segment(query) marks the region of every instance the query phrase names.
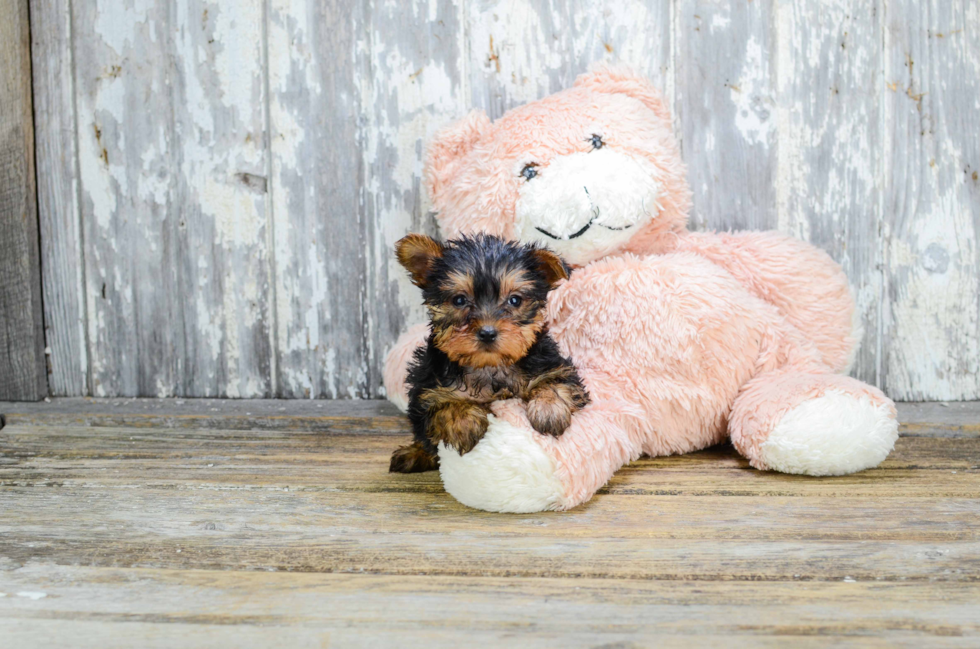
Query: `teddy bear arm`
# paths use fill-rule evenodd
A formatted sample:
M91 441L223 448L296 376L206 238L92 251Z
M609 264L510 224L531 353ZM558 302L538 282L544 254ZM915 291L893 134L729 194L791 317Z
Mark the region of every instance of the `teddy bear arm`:
M780 314L820 351L823 363L835 372L847 372L862 335L848 281L841 267L824 251L808 243L777 232L767 231L730 233L691 233L679 238L678 250L699 254L727 271L754 295L776 307Z
M425 346L428 335L428 324L418 324L411 327L400 336L385 358L383 381L387 398L402 411L407 411L408 403L408 388L407 383L408 367L414 356L416 350Z
M528 420L524 403L517 399L494 402L487 433L472 451L462 456L444 443L439 450L441 476L447 492L467 506L487 511L517 513L570 509L590 499L611 477L624 464L639 457L642 451L640 438L629 433L628 419L634 415L620 403L592 403L574 414L564 434L558 438L535 431Z

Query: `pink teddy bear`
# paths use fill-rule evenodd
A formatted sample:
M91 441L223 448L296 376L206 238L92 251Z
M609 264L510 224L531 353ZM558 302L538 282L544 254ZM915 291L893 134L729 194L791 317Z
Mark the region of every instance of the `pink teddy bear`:
M493 123L479 110L439 134L431 146L425 172L427 188L446 238L481 232L547 245L574 267L573 275L550 294L547 317L548 327L563 353L574 361L593 400L558 439L533 431L518 399L495 403L486 435L473 450L462 456L444 445L439 449L441 478L447 491L463 504L488 511L525 512L568 509L588 500L620 467L640 457L685 453L730 440L755 468L816 476L848 474L878 465L889 453L898 435L894 404L876 388L845 375L860 337L852 323L855 308L845 275L831 257L813 246L775 232L695 233L686 231L691 195L664 99L650 83L623 70L601 68L580 76L571 88L510 111ZM420 324L404 334L386 359L385 386L392 403L406 407L405 369L413 351L425 342L426 326Z

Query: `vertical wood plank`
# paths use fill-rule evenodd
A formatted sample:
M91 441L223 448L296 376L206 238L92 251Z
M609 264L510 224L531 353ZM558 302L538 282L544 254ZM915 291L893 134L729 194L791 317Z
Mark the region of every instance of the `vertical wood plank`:
M469 80L472 106L486 110L491 119L495 119L511 108L569 87L577 75L587 70L591 63L604 60L625 64L652 79L673 100L673 70L671 66L671 1L645 2L634 0L619 2L590 2L579 0L505 0L468 4L467 9L467 47L469 55Z
M50 392L57 396L80 396L88 394L88 355L85 318L83 245L79 225L78 184L75 123L71 8L68 0L31 0L32 56L39 220L44 302L45 335L50 354Z
M182 302L178 298L176 215L172 210L178 195L179 163L174 129L172 43L174 27L168 1L134 3L123 7L107 2L72 2L81 209L83 230L91 378L90 392L95 396L176 395L178 364L183 357Z
M113 3L74 3L75 49L82 220L84 232L93 395L99 396L266 396L270 394L269 280L266 256L266 177L263 57L263 16L261 0L216 3L188 2L139 2L122 9Z
M676 35L676 122L680 125L682 154L687 165L694 203L691 225L697 229L770 229L776 227L775 164L776 132L774 114L776 106L775 43L772 28L773 0L757 0L750 2L719 3L706 0L677 0Z
M264 58L264 0L184 0L174 4L174 128L179 168L178 193L172 211L176 217L178 300L182 307L184 359L179 368L177 393L186 396L271 397L271 282L267 235L269 229Z
M44 347L34 157L29 9L27 0L0 0L0 145L0 400L38 400L47 395L46 366L44 356Z
M358 198L363 177L358 138L359 116L358 91L355 81L355 17L363 11L362 3L310 0L270 0L268 45L272 171L271 186L275 245L279 397L366 396L364 317L360 304L365 300L364 259L366 245L362 238L362 213Z
M877 4L859 0L830 0L818 3L807 0L790 0L776 3L778 100L776 115L778 143L775 185L778 228L822 248L843 265L854 290L864 338L855 358L854 374L866 382L877 383L878 328L881 305L881 274L878 266L880 249L879 222L881 191L879 182L881 145L879 99L881 84L881 26Z
M409 230L432 229L418 194L425 137L462 110L456 99L460 82L459 5L441 0L411 5L274 0L270 6L269 47L273 168L272 187L276 248L279 365L279 395L286 397L362 398L382 396L381 369L384 353L409 319L421 319L420 298L391 256L392 243Z
M945 400L980 398L980 169L980 6L972 0L888 0L886 17L884 105L888 132L885 138L885 232L888 244L885 257L889 312L882 348L885 386L889 394L900 400L938 399Z

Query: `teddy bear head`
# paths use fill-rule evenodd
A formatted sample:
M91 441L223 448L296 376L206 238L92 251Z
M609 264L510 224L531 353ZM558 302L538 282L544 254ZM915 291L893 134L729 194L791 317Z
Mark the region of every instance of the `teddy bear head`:
M649 253L668 249L678 233L685 230L691 195L667 108L661 94L647 80L620 69L601 67L579 76L571 88L514 109L492 123L483 111L476 111L439 133L430 147L425 170L426 185L444 235L449 238L480 232L544 245L561 254L572 266L580 266L618 251Z

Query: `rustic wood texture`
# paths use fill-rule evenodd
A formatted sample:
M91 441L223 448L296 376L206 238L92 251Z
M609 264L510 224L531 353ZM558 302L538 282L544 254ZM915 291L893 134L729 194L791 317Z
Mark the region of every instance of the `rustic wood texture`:
M80 568L40 565L0 577L0 588L8 590L7 609L0 623L11 645L30 646L38 640L71 637L75 647L212 647L216 646L367 647L517 646L528 647L691 647L729 647L895 646L968 647L976 643L976 585L943 583L691 582L579 579L571 589L567 580L550 579L226 572L154 569ZM136 601L146 603L134 612Z
M361 398L383 396L380 373L384 355L400 331L423 318L419 296L390 255L391 244L407 231L436 232L419 179L425 143L437 129L476 107L496 118L509 108L565 87L594 60L629 64L662 86L671 105L695 197L692 226L699 229L777 228L813 242L842 263L853 283L865 336L853 373L902 399L980 399L980 276L977 107L980 16L969 0L946 3L787 0L728 3L680 0L618 2L421 0L405 3L236 0L218 5L200 0L148 3L122 12L93 3L35 2L35 81L39 110L39 169L45 301L52 388L59 395Z
M695 198L693 226L708 229L771 229L777 226L775 175L776 47L772 22L774 2L767 0L752 2L718 3L702 0L680 0L677 4L676 53L677 75L676 127L681 135L682 153L688 166L688 176Z
M39 164L37 168L37 188L44 300L45 338L51 353L49 385L53 395L89 395L89 375L83 246L78 198L79 190L74 83L74 53L71 44L71 10L68 0L31 0L30 12L33 24L31 48L34 92L35 142Z
M35 182L34 145L31 82L30 27L27 0L1 0L0 5L0 399L21 400L37 400L47 396L47 386L38 240L38 223Z
M274 237L277 371L277 394L292 397L364 397L367 389L364 309L371 309L374 301L364 290L366 242L364 238L359 193L364 180L358 130L359 102L356 82L354 21L364 4L339 1L292 0L271 2L268 20L268 37L272 208Z
M91 395L124 394L211 396L271 396L269 292L270 272L267 251L267 164L262 3L257 0L216 4L197 2L141 4L127 11L90 3L72 3L72 42L80 182L80 196ZM52 363L78 362L63 356Z
M980 627L980 404L903 406L902 420L920 432L899 439L894 453L877 469L838 478L810 478L755 471L725 446L682 456L641 460L624 469L590 503L565 513L498 515L466 509L444 493L437 473L394 475L386 473L389 452L409 434L382 426L388 410L372 403L331 404L328 415L361 421L350 428L303 429L315 404L296 402L90 402L57 399L50 405L1 404L8 422L0 434L0 633L15 646L74 644L80 646L259 646L273 643L294 646L458 646L460 642L530 646L628 646L648 644L730 646L845 644L879 646L975 646ZM80 418L100 406L173 418L214 411L214 419L199 427L65 425L60 417L75 408ZM269 408L297 425L240 430L224 427L238 406Z
M929 3L905 0L889 3L885 36L885 122L887 127L884 214L886 303L891 313L884 330L886 344L882 353L883 381L893 393L905 398L976 399L980 383L980 127L980 7L970 0Z
M466 67L470 106L485 110L492 120L498 118L508 109L569 87L577 75L587 69L591 63L605 59L622 61L653 80L664 90L671 102L674 80L671 46L672 32L671 21L672 3L636 1L600 3L578 0L520 1L467 4L466 36L469 53Z
M178 146L173 129L172 76L169 46L172 40L166 1L135 6L132 12L104 10L95 3L71 3L74 52L81 218L86 285L84 289L89 331L91 393L95 395L142 393L166 396L173 393L183 337L179 335L183 300L177 301L175 214L180 208L177 197L179 172L174 150Z

